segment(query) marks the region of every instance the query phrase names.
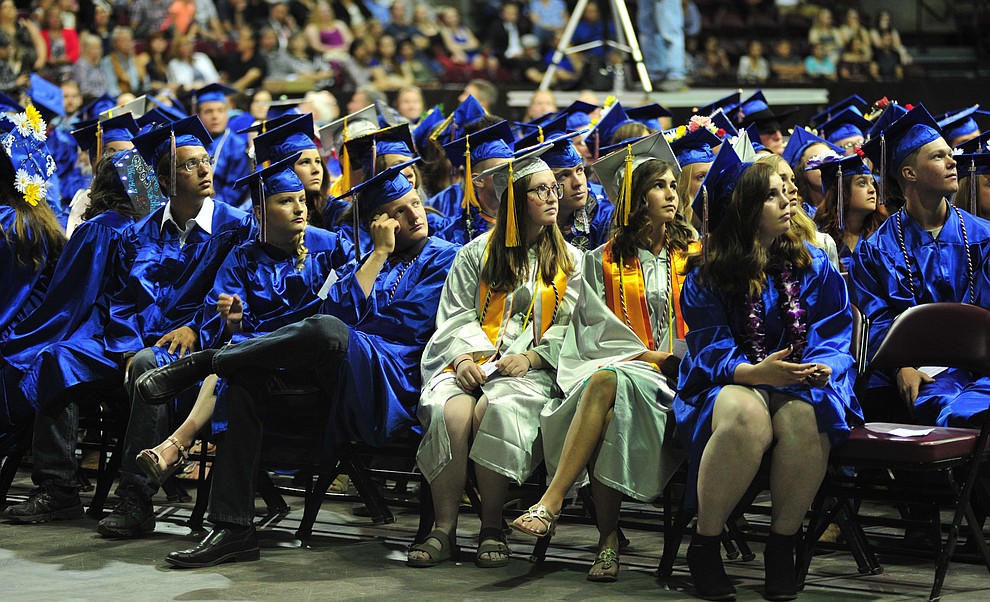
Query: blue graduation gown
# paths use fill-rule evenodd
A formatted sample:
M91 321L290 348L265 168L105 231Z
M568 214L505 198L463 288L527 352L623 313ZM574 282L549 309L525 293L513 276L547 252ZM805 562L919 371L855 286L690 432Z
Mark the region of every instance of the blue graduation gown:
M681 296L681 308L689 330L686 339L688 350L680 365L678 393L673 403L679 434L690 449L689 492L692 503L696 494L697 472L704 449L711 435L711 420L716 398L723 387L734 383L734 371L741 364L750 362L741 343L744 337L742 303L720 291L700 286L696 269L687 276ZM854 395L854 360L849 351L852 329L852 320L846 287L842 277L821 250L807 244L813 263L799 274L802 307L806 310L807 341L801 362L826 364L833 369L829 383L822 388L800 385L780 388L765 386L758 387L768 392L778 392L807 402L814 407L819 432L827 433L833 446L843 441L849 430L849 419L862 421L862 412ZM785 328L778 309L778 290L771 276L762 294L765 311L766 349L771 353L787 346Z
M957 212L949 208L947 220L936 240L902 211L888 218L872 236L860 242L854 255L851 271L851 300L870 320L869 345L870 357L875 352L895 317L905 310L918 304L936 302L970 302L967 285L967 253ZM950 368L934 378L936 382L922 385L915 405L917 418L927 424L942 426L967 426L973 415L986 410L990 392L990 377L975 379L971 373ZM974 273L972 303L990 309L990 223L963 211L961 215L964 221ZM917 299L913 298L907 283L907 271L897 234L896 221L902 222L906 250L911 258ZM877 372L869 387L888 386L894 382L894 374Z
M454 183L426 200L425 204L437 210L443 215L449 218L454 219L463 215L462 203L464 194L463 184L459 183Z
M457 245L462 246L485 233L494 227L494 220L490 220L476 206L471 206L467 215L462 211L457 215L444 227L435 233L438 237Z
M48 133L46 144L55 162L58 187L57 193L53 194L49 192L50 203L60 223L64 229L68 219L69 203L76 192L84 185L88 187L86 180L77 166L79 150L75 140L68 131L56 128Z
M163 229L164 205L127 229L123 237L115 271L121 281L115 286L110 308L110 318L105 330L106 350L115 360L122 354L153 346L162 336L182 326L189 326L198 332L203 316L203 301L212 288L217 272L231 250L257 235L253 216L220 202L214 204L212 234L208 234L195 225L184 246L180 245L178 234L171 223Z
M235 134L229 127L226 131L214 140L206 150L215 157L214 176L215 200L246 211L250 211L250 193L247 187L234 190L234 182L249 174L249 167L246 137Z
M572 222L569 226L562 229L562 234L567 242L584 251L596 249L607 242L609 238L612 217L614 213L614 206L606 200L604 196L598 196L589 190L589 197L585 207L574 214Z
M443 285L459 247L432 236L414 261L410 262L388 262L378 276L371 295L365 296L356 278L357 264L352 264L353 269L332 287L322 311L339 318L350 327L346 361L341 369L337 396L338 406L335 423L339 436L379 446L417 424L416 411L421 389L420 363L423 350L435 330L435 320Z
M43 301L52 273L52 267L47 262L37 271L32 264L22 265L17 262L17 248L11 244L16 228L17 213L12 207L0 204L0 346L4 343L22 320ZM33 410L17 386L21 373L4 362L0 362L0 456L5 454L19 428L33 415Z
M110 210L78 225L60 257L43 303L21 322L3 346L3 354L9 363L24 374L19 385L26 398L38 409L45 406L65 390L76 385L111 378L122 378L116 363L104 356L103 329L109 314L110 287L116 280L112 264L119 252L122 233L134 221Z
M427 211L426 215L428 226L428 231L432 234L437 233L448 227L450 223L449 219L439 214ZM354 246L353 224L348 220L336 226L335 231ZM367 255L373 248L373 243L370 234L366 228L362 227L360 230L360 247L362 254Z

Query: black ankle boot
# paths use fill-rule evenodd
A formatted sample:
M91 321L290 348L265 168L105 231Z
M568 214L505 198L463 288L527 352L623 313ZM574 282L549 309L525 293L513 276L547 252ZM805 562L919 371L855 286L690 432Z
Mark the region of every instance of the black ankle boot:
M135 382L135 388L139 397L149 404L163 404L176 397L186 389L194 385L213 373L213 358L217 351L213 348L189 354L165 366L146 372L137 378Z
M692 538L687 554L687 560L697 596L702 599L722 601L735 599L736 590L725 573L721 555L721 536L703 536L696 534Z
M764 596L767 600L776 601L794 600L797 596L797 584L794 555L796 535L785 536L771 532L764 552L765 568L765 591Z

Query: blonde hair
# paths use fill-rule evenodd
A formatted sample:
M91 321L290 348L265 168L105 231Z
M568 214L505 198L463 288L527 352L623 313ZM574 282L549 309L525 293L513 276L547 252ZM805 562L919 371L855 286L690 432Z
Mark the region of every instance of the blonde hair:
M799 195L799 199L791 215L791 231L795 233L801 240L809 243L819 248L824 248L818 237L818 230L816 224L807 214L804 210ZM769 164L773 168L775 173L780 173L778 172L780 164L786 164L786 160L782 156L774 154L760 156L756 162Z

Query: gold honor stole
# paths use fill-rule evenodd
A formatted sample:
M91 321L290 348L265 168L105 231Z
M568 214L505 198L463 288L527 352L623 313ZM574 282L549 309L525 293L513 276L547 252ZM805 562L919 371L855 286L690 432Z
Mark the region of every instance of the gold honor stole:
M534 319L533 324L534 345L538 343L552 323L566 291L568 277L562 270L558 270L552 286L544 286L537 277L538 292L531 298L529 309L524 319L523 328L525 328L533 312L536 294L541 296L541 314L539 322ZM507 293L503 291L492 291L486 281L482 280L479 287L479 319L482 328L497 351L500 345ZM485 362L488 358L481 358L478 363Z

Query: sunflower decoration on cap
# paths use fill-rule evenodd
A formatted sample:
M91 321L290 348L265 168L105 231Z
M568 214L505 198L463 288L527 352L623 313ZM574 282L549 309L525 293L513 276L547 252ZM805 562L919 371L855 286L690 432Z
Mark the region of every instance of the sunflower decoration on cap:
M0 116L0 123L7 121L13 126L0 137L0 146L12 168L15 188L29 205L36 206L48 197L48 181L56 172L56 165L46 145L46 136L47 125L38 109L30 105L22 113L6 113ZM1 125L1 129L9 129Z

